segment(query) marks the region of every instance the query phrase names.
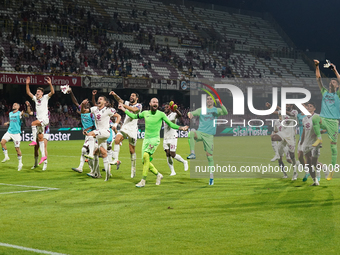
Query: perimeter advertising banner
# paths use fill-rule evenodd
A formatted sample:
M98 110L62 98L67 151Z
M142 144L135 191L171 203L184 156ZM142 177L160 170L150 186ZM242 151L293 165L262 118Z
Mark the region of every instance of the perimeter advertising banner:
M0 83L5 84L26 84L26 78L29 76L31 80L30 84L33 85L48 85L46 81L46 77L50 77L52 82L52 85L62 85L77 86L81 86L82 82L81 81L81 77L59 76L38 75L26 74L16 74L0 73Z

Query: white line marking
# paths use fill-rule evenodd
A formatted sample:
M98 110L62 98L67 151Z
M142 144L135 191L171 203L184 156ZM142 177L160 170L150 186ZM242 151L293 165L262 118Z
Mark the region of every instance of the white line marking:
M43 254L56 255L67 255L65 254L53 252L42 250L41 250L30 248L25 247L21 246L13 245L5 243L0 243L0 246L12 248L21 250L30 251Z
M59 190L59 188L42 187L36 186L19 185L14 184L10 184L0 183L0 185L13 186L19 187L34 188L39 188L36 190L28 190L18 191L8 192L4 192L0 193L1 194L7 194L20 193L31 192L44 191L55 190Z

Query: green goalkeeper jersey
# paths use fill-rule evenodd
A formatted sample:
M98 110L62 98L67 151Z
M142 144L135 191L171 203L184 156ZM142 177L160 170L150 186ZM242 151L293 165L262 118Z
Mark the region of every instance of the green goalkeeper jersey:
M149 110L138 114L134 114L126 110L125 113L130 117L133 119L144 118L145 120L145 134L144 139L156 138L160 138L160 132L163 119L166 124L168 124L171 128L175 129L179 129L179 126L173 123L168 119L164 113L158 110L154 112L153 112Z
M229 114L225 106L221 105L221 108L211 107L213 108L207 108L207 112L205 115L201 113L201 108L196 109L195 111L191 112L193 116L199 116L199 124L198 131L208 134L213 135L217 134L216 133L216 126L213 122L220 116Z

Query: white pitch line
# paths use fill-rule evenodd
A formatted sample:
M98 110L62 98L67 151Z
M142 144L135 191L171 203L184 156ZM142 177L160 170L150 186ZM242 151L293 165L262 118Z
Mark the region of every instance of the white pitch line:
M4 192L0 193L1 194L9 194L20 193L31 192L44 191L55 190L59 190L59 188L42 187L36 186L19 185L13 184L0 183L0 185L13 186L19 187L34 188L40 188L37 190L28 190L18 191L8 192Z
M53 252L42 250L30 248L16 245L13 245L5 243L0 243L0 246L11 248L22 250L34 252L43 254L56 255L67 255L65 254Z

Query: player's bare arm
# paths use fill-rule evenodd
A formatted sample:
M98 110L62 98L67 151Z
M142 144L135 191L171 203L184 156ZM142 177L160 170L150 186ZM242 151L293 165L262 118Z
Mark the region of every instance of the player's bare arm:
M96 93L97 95L97 90L93 90L92 93L92 102L94 106L97 105L95 97Z
M278 106L276 108L276 111L273 112L273 114L277 114L278 116L279 112L278 111L282 109ZM265 105L269 110L271 108L271 104L268 102L267 101Z
M26 79L26 91L27 95L31 98L33 98L34 95L32 94L29 87L30 82L30 78L29 75Z
M79 108L79 104L77 100L74 95L73 91L72 90L70 86L69 90L71 95L72 102L77 106L75 107Z
M29 115L33 115L33 112L30 104L27 100L25 103L27 107L27 112Z
M131 106L125 105L124 107L128 110L134 113L138 113L139 109L137 107L133 106Z
M124 102L114 91L110 91L109 94L110 95L112 95L118 103L124 103ZM126 108L127 109L131 111L130 109Z
M340 83L340 76L337 70L335 65L333 63L331 64L332 68L331 68L335 74L339 83Z
M120 122L121 118L121 115L117 113L116 113L112 116L115 117L116 121L115 122L116 126L115 124L116 127Z
M49 85L50 89L50 93L47 95L50 97L54 94L55 94L54 88L52 84L51 79L50 77L47 77L46 80Z
M316 77L318 85L321 91L324 87L321 80L321 75L319 66L319 62L318 60L314 60L314 63L316 67Z
M86 99L82 101L81 106L81 113L88 113L91 111L89 109L85 109L85 107L88 102L88 100Z

